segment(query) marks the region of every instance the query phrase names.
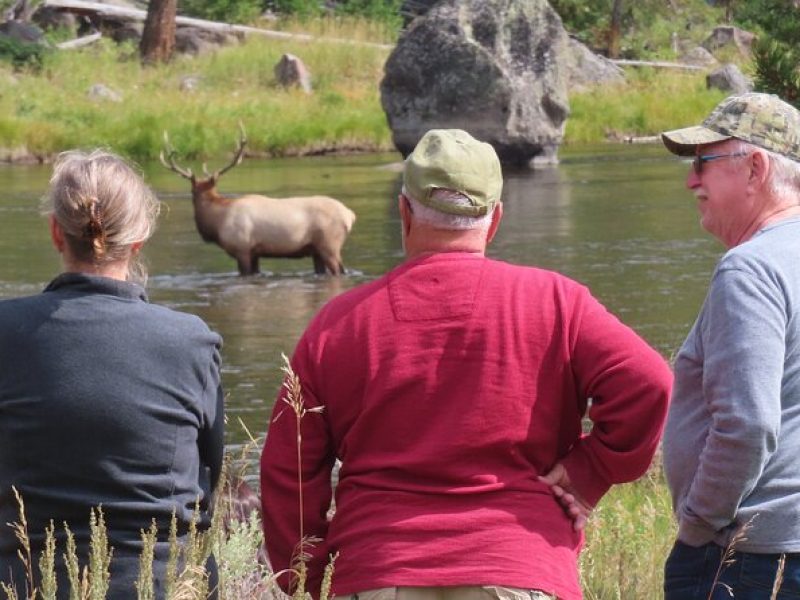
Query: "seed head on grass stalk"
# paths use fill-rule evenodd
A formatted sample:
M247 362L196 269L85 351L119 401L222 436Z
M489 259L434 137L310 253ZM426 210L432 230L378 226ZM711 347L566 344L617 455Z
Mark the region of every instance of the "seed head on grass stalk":
M226 500L222 492L224 487L222 482L226 481L229 476L230 468L230 458L227 454L222 465L216 491L213 496L213 503L211 507L211 521L208 531L202 537L203 544L202 549L203 559L205 560L212 552L215 541L224 535L223 526L224 517L226 512Z
M64 527L67 538L67 549L64 557L70 589L69 600L83 600L88 597L88 575L85 570L82 578L77 555L77 548L74 535L69 528L68 524L64 521Z
M7 600L19 600L16 592L16 588L4 582L0 582L0 589L5 595Z
M16 487L12 486L12 490L19 508L19 522L6 524L11 527L22 547L16 552L25 569L26 575L26 590L29 598L35 598L37 593L34 581L33 572L33 562L27 523L23 498Z
M777 600L783 581L785 564L786 554L782 553L779 559L778 566L775 578L771 595L770 600Z
M285 393L283 400L291 409L295 415L296 431L296 436L299 518L299 525L300 541L293 562L293 569L297 574L298 583L297 590L302 590L302 595L298 595L298 591L295 592L295 599L305 597L304 589L309 556L305 549L313 541L305 536L303 510L304 504L302 470L302 432L301 428L302 420L308 413L322 413L325 407L321 406L306 409L300 379L292 369L290 361L286 355L282 354L284 365L282 369L285 375L283 386ZM277 415L276 420L282 416L283 412Z
M329 561L325 568L323 578L321 585L320 600L328 600L330 597L330 593L332 584L332 580L335 566L335 562L339 555L338 552L329 557Z
M168 551L168 558L165 577L165 598L172 598L175 590L178 575L177 571L179 554L179 546L177 538L177 519L175 510L173 509L171 517L168 541L169 550Z
M113 549L109 546L105 521L102 507L90 510L90 545L89 568L89 587L91 600L105 600L109 586L110 574L109 569L113 554Z
M139 573L137 581L135 585L137 590L137 600L154 600L153 563L155 556L155 548L157 541L157 535L158 531L155 519L152 519L150 528L146 531L141 529L142 549L139 562Z
M198 497L195 503L194 509L190 518L189 529L185 540L182 545L183 561L183 566L177 579L172 600L178 600L182 598L206 598L208 590L208 574L205 568L205 563L207 556L205 549L207 545L205 539L206 535L199 531L197 525L200 520L200 506Z
M55 532L55 528L52 519L45 531L45 547L41 554L39 561L39 567L41 578L41 596L42 600L56 600L57 588L57 584L55 572L55 553L56 549Z
M708 596L708 600L712 600L717 584L723 586L731 597L735 596L729 585L719 581L723 570L735 562L735 550L737 545L747 540L746 534L752 526L754 520L759 514L754 514L749 520L738 528L729 542L726 547L712 583Z
M169 600L194 600L203 599L208 596L208 575L203 565L187 565L182 572L175 589L174 595L169 597Z

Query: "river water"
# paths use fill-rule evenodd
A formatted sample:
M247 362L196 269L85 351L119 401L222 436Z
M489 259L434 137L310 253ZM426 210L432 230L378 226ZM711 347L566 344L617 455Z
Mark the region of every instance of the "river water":
M228 444L236 448L248 438L240 421L256 436L262 434L281 379L281 353L290 354L308 320L326 300L351 287L376 278L402 261L396 197L400 187L399 154L268 160L249 159L223 177L219 190L226 195L261 193L276 196L324 194L338 198L357 213L357 221L342 254L349 274L339 278L314 276L310 259L262 260L260 277L239 278L234 261L215 245L204 244L195 231L188 182L156 164L144 165L145 176L165 204L158 230L144 250L150 273L148 291L151 301L199 315L224 337L223 378L227 394ZM496 258L554 269L586 284L610 310L636 330L668 358L677 350L701 305L713 265L724 249L700 229L692 196L683 186L688 165L672 157L660 146L603 145L562 148L560 166L541 170L505 172L505 218L488 254ZM37 209L51 172L48 166L3 166L0 174L0 298L38 293L59 270L59 260L49 242L46 224Z

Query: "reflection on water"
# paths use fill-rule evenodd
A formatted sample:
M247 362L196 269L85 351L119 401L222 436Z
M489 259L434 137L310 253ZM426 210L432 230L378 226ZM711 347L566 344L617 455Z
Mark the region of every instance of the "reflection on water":
M223 177L219 191L232 196L252 192L280 196L321 193L338 198L355 211L358 219L343 252L348 275L338 278L314 276L310 259L263 260L261 276L239 278L234 261L216 246L203 243L195 231L188 183L155 164L146 166L145 175L165 204L158 231L145 250L151 276L147 287L151 300L198 315L224 336L223 359L231 444L241 443L246 438L238 424L239 417L254 434L261 434L280 382L281 353L289 354L310 318L327 299L382 274L402 261L396 200L400 185L396 154L259 161L249 159ZM723 248L700 231L692 198L683 186L687 167L657 146L602 146L563 149L561 166L539 171L509 171L505 172L504 219L489 255L514 262L558 270L588 285L596 296L668 357L678 348L700 306L713 265ZM3 224L0 239L0 298L36 293L58 272L59 264L37 206L50 174L47 166L0 166L0 218Z

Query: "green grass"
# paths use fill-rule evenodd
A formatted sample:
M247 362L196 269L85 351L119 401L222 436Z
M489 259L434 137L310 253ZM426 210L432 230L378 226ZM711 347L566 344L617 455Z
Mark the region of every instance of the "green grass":
M663 566L676 535L676 525L671 512L671 500L659 466L655 466L645 477L634 483L614 486L594 511L587 528L587 543L580 560L582 583L586 600L649 599L663 597Z
M654 135L662 131L700 123L727 94L718 90L707 90L705 83L705 74L676 72L646 68L629 68L627 72L627 83L623 85L605 86L574 95L570 99L571 115L567 122L565 134L565 143L586 143L618 138L622 136L645 136Z
M45 156L73 147L107 146L131 158L144 161L157 157L162 144L162 131L169 130L172 141L182 154L193 159L221 156L229 152L236 138L239 119L247 129L250 152L277 155L344 148L390 149L390 135L379 101L378 84L388 49L329 42L304 43L251 37L244 44L225 47L214 53L195 58L179 57L169 65L143 69L132 46L118 47L107 41L79 51L54 53L46 58L43 69L14 75L17 83L0 89L0 146L13 147L25 146L35 154ZM300 56L310 70L315 92L309 96L298 90L284 90L276 84L272 69L285 51ZM375 33L366 24L338 21L336 37L358 39ZM100 82L123 95L122 102L97 102L86 97L89 87ZM188 75L201 77L199 88L193 92L180 91L181 78ZM0 64L0 80L10 76L10 66ZM321 21L317 28L324 34L329 34Z

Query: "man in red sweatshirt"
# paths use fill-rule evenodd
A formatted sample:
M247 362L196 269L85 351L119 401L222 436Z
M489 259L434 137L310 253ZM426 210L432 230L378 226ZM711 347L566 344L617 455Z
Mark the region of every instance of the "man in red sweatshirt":
M316 315L297 345L290 364L301 384L305 413L301 421L301 478L298 473L298 426L284 385L275 406L261 460L261 487L266 545L275 572L290 568L301 537L298 481L302 480L302 535L319 541L302 545L307 557L309 589L317 596L325 563L338 553L332 587L337 598L372 600L582 598L576 564L587 512L613 484L633 480L645 472L656 449L667 409L672 376L664 360L630 329L618 321L583 286L556 273L489 259L483 255L502 218L500 163L492 147L459 130L429 130L406 161L399 204L406 261L382 277L334 298ZM336 459L341 460L333 518L327 518L332 496L331 473ZM586 436L581 431L586 409L594 426ZM292 578L284 575L280 584L288 588Z

